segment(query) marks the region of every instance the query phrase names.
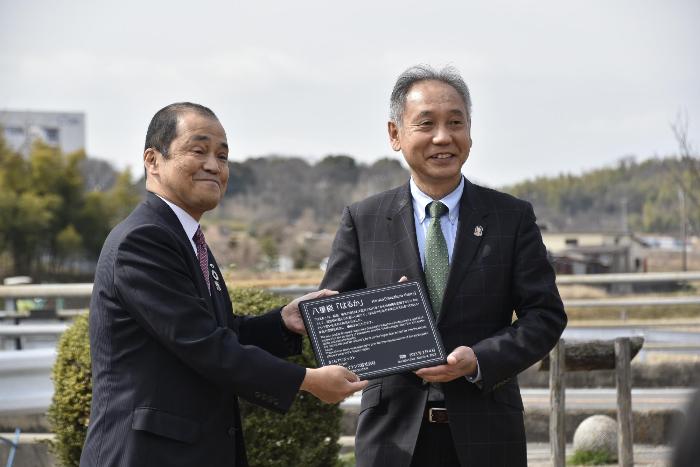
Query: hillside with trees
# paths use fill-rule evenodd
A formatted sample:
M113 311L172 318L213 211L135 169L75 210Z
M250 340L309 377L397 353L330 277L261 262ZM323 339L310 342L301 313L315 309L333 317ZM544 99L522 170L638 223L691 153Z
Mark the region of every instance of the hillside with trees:
M279 267L281 259L291 260L294 268L316 267L329 252L333 236L343 209L348 204L405 182L409 174L401 165L398 159L382 159L370 164L363 164L346 155L330 155L314 164L300 158L276 156L249 159L242 162L231 162L227 195L219 208L208 216L207 240L222 265L233 265L239 269L263 269Z
M700 162L694 158L678 158L650 159L639 163L631 158L621 159L616 166L589 171L580 175L564 174L554 177L540 177L502 188L503 190L533 203L539 222L551 230L620 231L627 229L636 232L678 234L683 200L685 204L689 234L700 234Z
M315 268L328 253L343 208L350 203L406 182L409 174L396 157L381 159L371 164L359 163L349 155L330 155L315 163L300 158L276 155L229 162L230 176L227 192L220 206L203 218L207 240L222 265L245 270L261 271L278 267L286 260L286 268ZM37 141L28 157L12 153L0 138L0 276L27 274L39 279L66 277L89 277L106 235L113 226L127 215L145 193L144 180L133 182L128 172L119 173L107 161L88 157L82 152L66 154L55 148ZM700 163L685 146L680 157L658 158L637 162L632 158L621 159L615 166L592 170L579 175L567 174L551 177L539 177L512 185L498 188L533 203L540 224L553 231L618 231L626 229L639 233L678 233L684 203L689 236L700 234Z
M684 198L690 233L700 234L700 161L695 158L654 158L639 162L628 156L613 166L592 170L578 175L568 174L546 177L538 177L515 184L496 188L532 202L541 222L553 230L596 230L613 231L627 229L638 232L676 234L680 223L680 197ZM357 200L405 182L409 175L397 159L382 159L369 165L356 162L351 156L328 156L314 165L300 158L274 156L230 163L231 175L226 199L215 217L257 225L271 223L290 225L305 217L313 221L320 230L334 229L344 206Z

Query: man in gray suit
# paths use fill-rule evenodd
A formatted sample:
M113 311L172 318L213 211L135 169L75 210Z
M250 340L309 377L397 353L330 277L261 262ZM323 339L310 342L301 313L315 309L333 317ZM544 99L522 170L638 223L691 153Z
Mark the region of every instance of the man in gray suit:
M223 128L211 109L193 103L175 103L158 111L149 125L143 158L146 174L147 199L108 235L98 261L90 307L89 325L93 383L92 406L87 436L81 458L80 466L240 466L247 466L238 407L238 396L280 413L288 410L300 388L327 402L337 402L365 386L353 373L337 365L311 370L281 359L301 351L301 335L305 330L296 301L257 318L234 316L225 282L198 223L204 213L216 207L226 191L229 173L227 137ZM328 295L329 291L318 291L302 298Z
M567 320L531 205L511 196L473 184L460 173L471 149L471 104L468 87L452 67L437 71L425 66L415 66L400 74L391 96L388 130L392 149L402 152L412 175L407 184L353 204L344 210L322 286L342 292L396 282L403 277L421 282L427 289L444 345L450 353L445 364L371 381L363 392L355 444L358 467L381 466L526 466L526 450L522 406L516 375L545 356L556 343Z

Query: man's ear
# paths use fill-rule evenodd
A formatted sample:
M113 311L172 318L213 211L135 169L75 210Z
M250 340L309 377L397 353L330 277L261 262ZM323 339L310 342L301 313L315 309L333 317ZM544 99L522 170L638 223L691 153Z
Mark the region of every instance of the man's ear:
M145 150L143 157L144 163L144 167L149 177L153 176L158 174L159 164L159 160L158 156L160 155L159 151L153 148L149 148Z
M473 140L471 134L471 118L469 117L467 121L467 128L469 140L469 147L471 148L473 145Z
M390 141L391 146L394 151L401 151L401 146L399 138L399 131L397 126L394 122L390 121L388 123L388 130Z

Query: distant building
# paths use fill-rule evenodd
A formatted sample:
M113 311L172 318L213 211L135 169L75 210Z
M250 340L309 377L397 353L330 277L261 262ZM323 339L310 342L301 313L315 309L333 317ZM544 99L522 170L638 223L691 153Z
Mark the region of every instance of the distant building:
M85 148L85 114L77 112L44 112L0 110L0 122L6 143L14 150L26 156L35 140L40 139L50 145L58 147L66 153Z
M628 233L582 232L554 232L542 231L543 240L559 274L581 274L643 272L647 271L647 260L648 244L634 234Z

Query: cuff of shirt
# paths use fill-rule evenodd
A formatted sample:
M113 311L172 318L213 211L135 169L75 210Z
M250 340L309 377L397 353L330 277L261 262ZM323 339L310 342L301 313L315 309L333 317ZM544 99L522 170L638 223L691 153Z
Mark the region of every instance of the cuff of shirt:
M481 382L482 378L482 377L479 364L477 359L477 371L476 375L472 376L465 376L468 382L476 384Z

